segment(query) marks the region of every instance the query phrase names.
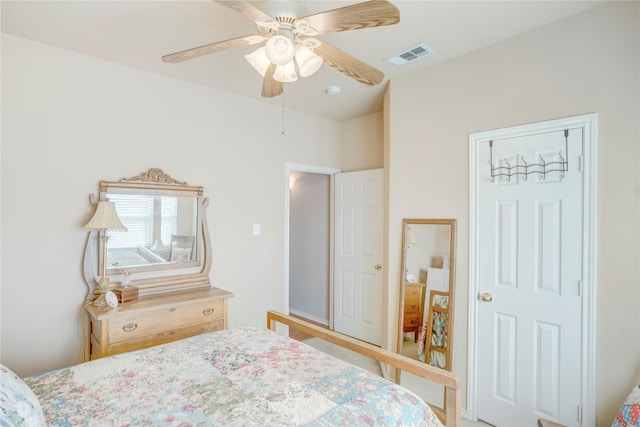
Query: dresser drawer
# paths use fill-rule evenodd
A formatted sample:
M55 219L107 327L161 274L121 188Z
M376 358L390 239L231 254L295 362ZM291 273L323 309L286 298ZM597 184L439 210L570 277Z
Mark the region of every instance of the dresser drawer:
M188 326L213 322L224 318L224 300L212 300L193 304L172 306L147 312L143 317L136 313L129 316L123 316L109 320L109 345L123 341L137 340L144 337L153 336L184 328Z
M410 313L415 314L419 314L421 311L421 301L420 299L416 299L410 298L412 299L406 299L405 302L404 310L405 314L409 314Z
M405 314L403 322L403 327L406 328L411 328L420 326L421 320L419 316L417 315L411 315Z
M419 300L421 298L422 294L422 289L421 287L411 286L407 286L405 289L405 299L410 298L415 298Z
M224 321L220 319L207 323L202 323L181 328L161 331L156 334L118 342L111 344L108 349L108 355L111 355L147 347L163 344L185 338L204 333L216 331L224 329Z

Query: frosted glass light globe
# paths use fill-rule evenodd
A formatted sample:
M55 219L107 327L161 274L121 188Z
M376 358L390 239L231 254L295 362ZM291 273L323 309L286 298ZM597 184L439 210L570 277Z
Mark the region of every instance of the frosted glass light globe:
M284 65L289 63L294 58L295 49L292 40L282 35L275 35L268 40L265 47L265 51L267 56L272 63L276 65Z
M297 51L295 55L296 61L298 65L301 77L307 77L315 73L321 67L323 63L323 59L319 56L315 54L312 50L304 46L300 46Z

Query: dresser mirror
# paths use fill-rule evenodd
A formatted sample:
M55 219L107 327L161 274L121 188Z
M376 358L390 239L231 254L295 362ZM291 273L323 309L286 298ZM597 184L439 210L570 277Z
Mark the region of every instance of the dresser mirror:
M398 352L406 356L440 368L451 370L452 338L453 326L455 246L456 219L404 219L402 237L401 288L399 315Z
M191 185L173 178L159 169L153 168L136 176L115 181L100 181L99 194L90 196L91 204L106 200L114 203L118 218L128 230L124 231L110 231L107 244L106 256L102 256L103 246L98 243L98 230L91 230L85 251L84 274L90 290L88 300L92 297L93 291L99 282L96 271L102 272L106 259L106 272L112 287L119 285L126 276L131 285L137 287L141 295L154 293L209 286L208 274L210 269L210 244L206 220L207 198L203 197L203 187Z

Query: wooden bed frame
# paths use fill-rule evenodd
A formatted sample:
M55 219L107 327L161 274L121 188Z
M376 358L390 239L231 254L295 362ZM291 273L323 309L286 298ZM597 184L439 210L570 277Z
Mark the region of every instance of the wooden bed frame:
M277 323L281 323L301 332L317 337L385 364L392 366L397 369L408 372L444 386L445 391L444 408L439 407L429 404L440 420L448 427L454 427L461 426L461 391L459 378L452 373L426 364L355 339L275 311L267 311L267 328L275 332ZM400 375L397 375L398 381L399 381Z

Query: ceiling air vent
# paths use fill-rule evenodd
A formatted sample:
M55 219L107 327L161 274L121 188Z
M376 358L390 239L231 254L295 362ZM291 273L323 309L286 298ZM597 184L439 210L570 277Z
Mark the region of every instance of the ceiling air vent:
M418 58L426 56L433 52L429 47L424 44L420 44L418 45L391 57L385 58L385 61L394 65L403 65Z

